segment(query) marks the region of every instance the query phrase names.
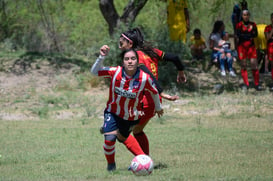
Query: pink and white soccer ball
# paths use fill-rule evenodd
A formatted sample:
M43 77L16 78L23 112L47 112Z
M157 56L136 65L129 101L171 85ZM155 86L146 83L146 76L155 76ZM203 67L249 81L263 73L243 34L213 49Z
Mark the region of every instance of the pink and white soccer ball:
M145 176L151 174L153 170L154 166L152 159L147 155L137 155L136 158L135 156L131 162L131 166L130 164L131 170L135 175L140 176Z

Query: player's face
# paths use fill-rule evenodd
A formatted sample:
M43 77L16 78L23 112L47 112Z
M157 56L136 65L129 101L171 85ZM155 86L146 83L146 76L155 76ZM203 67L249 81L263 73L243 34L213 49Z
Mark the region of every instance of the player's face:
M130 75L131 76L135 74L133 73L135 73L137 69L138 63L137 57L134 51L129 51L127 52L126 52L123 58L123 65L125 69L126 74Z
M273 14L271 17L271 22L273 25Z
M247 12L243 12L242 17L245 22L248 22L249 20L250 14Z
M124 38L124 37L120 37L119 42L119 49L123 50L130 49L132 46L132 44L128 42L129 41Z
M198 41L201 37L202 36L198 33L194 34L195 39L198 39Z

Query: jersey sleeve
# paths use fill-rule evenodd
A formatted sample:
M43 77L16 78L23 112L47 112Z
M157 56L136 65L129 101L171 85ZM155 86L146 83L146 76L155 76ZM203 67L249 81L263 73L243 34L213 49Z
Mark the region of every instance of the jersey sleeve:
M161 50L155 48L153 49L156 54L162 59L164 55L164 52Z
M113 77L113 76L117 69L117 67L101 67L99 71L98 72L98 76L108 78Z
M108 67L103 66L103 62L105 58L105 56L101 56L101 54L96 60L94 64L92 66L90 70L91 73L97 76L108 77L109 77L109 78L113 76L117 68L118 67Z
M151 96L153 99L155 106L155 110L158 111L162 109L160 101L159 94L152 80L148 74L147 75L148 77L145 88L150 92L151 92Z
M147 79L145 87L146 91L147 90L153 94L158 94L158 92L156 88L155 84L149 75L147 73Z

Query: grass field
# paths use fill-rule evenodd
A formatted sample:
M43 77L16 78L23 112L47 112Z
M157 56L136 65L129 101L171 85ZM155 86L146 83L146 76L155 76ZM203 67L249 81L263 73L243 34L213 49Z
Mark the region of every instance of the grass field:
M175 102L164 102L165 114L162 119L154 118L148 125L145 132L149 135L151 156L159 169L155 169L151 176L143 177L138 177L126 170L133 156L126 149L123 144L117 143L116 150L117 171L113 173L108 173L102 147L104 137L99 133L98 129L102 121L102 111L106 100L107 90L98 90L86 95L82 90L75 91L59 102L46 92L41 92L34 94L32 89L33 97L24 99L20 101L10 100L12 97L1 98L2 118L0 123L0 180L129 180L256 180L273 180L273 112L272 93L266 92L256 94L246 95L239 92L231 93L224 93L220 95L194 96L186 96ZM46 116L38 117L34 116L30 119L5 119L3 112L17 114L21 111L26 114L26 110L33 110L35 103L31 108L30 103L37 98L51 100ZM4 106L6 100L13 101L10 107ZM65 97L66 93L59 92L59 97ZM71 112L66 116L59 117L65 112ZM52 99L46 99L45 94ZM29 106L27 109L24 104Z

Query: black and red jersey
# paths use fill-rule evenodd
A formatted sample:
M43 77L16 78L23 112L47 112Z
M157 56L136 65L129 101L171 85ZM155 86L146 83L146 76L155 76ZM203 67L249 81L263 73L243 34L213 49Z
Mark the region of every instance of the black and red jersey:
M255 45L254 44L254 38L257 37L258 31L257 33L257 28L256 23L250 21L248 22L240 21L236 26L236 33L239 39L239 44L244 43L244 44L247 43Z

